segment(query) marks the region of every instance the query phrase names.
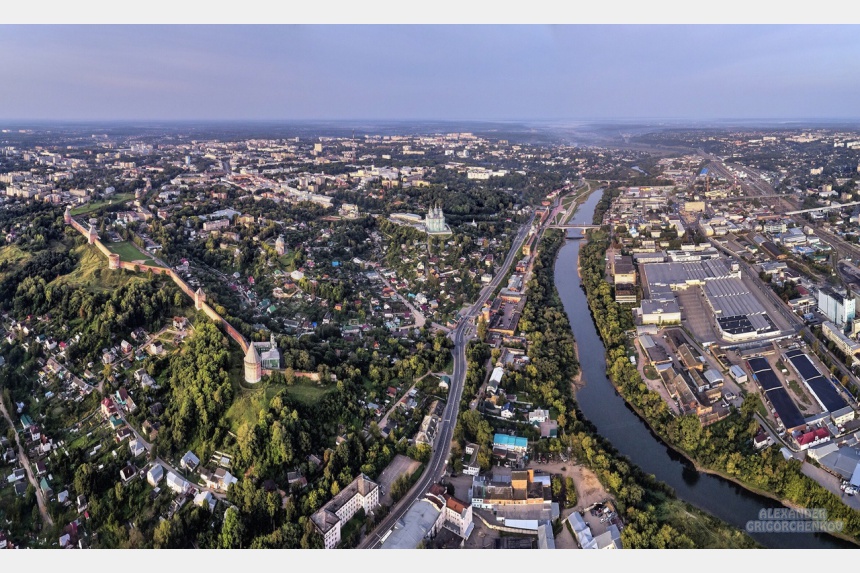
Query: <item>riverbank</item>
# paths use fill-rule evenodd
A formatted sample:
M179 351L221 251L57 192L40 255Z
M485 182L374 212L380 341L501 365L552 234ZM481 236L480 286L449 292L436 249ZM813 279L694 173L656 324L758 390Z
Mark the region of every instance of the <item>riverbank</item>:
M856 545L859 522L857 514L829 492L800 472L799 464L784 460L776 448L756 453L749 444L755 426L748 407L725 420L704 428L695 416L671 417L665 403L659 396L643 387L641 376L627 358L627 332L633 325L629 310L613 302L610 286L603 277L603 260L610 240L604 231L595 231L590 245L579 252L579 275L583 278L589 314L604 345L607 358L606 376L612 387L641 422L646 425L656 440L702 474L716 476L756 495L770 499L790 508L824 507L832 519L843 519L847 534L833 536Z
M528 290L530 296L521 320L524 335L529 341L529 355L536 370L536 378L527 377L526 386L533 391L539 387L546 398L557 397L552 403L563 431L557 446L551 438L549 448L567 446L573 458L591 469L604 487L616 497L626 526L622 531L622 542L626 548L751 548L761 546L745 532L685 501L677 498L672 488L642 470L604 438L582 412L574 398L573 385L582 381L581 368L578 372L565 371L570 365L579 363L569 320L555 284L554 271L557 254L567 242L561 231L550 231L542 238L535 264L535 273ZM554 342L562 343L560 348Z

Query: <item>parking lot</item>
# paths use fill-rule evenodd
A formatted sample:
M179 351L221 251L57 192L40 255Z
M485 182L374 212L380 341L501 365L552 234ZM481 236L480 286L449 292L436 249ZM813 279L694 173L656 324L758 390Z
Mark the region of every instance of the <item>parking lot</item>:
M398 454L380 475L378 481L381 488L380 504L390 506L392 502L390 495L391 486L401 474L410 474L420 466L420 462L411 459L406 456Z
M718 340L713 325L713 313L706 303L701 287L696 286L677 291L678 303L681 308L682 324L693 334L700 343L714 342Z
M602 503L590 506L585 510L581 511L585 521L589 525L593 537L597 537L607 531L610 525L615 524L620 530L623 526L612 502Z

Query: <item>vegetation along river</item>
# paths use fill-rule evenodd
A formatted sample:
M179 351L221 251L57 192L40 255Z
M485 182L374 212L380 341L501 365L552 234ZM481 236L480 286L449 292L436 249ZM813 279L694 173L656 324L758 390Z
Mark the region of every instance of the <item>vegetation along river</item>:
M745 529L747 522L756 519L763 508L783 508L781 504L773 500L753 493L729 481L713 475L698 472L690 462L662 443L616 391L607 376L605 360L588 358L605 356L605 349L590 315L585 294L581 288L577 269L580 241L568 241L561 249L555 265L555 283L570 321L576 342L581 365L583 387L575 394L581 411L596 427L599 433L611 442L619 451L644 470L672 487L679 498L741 529ZM765 547L778 548L815 548L819 549L853 547L849 542L822 533L772 533L752 532L751 536ZM573 223L591 224L594 208L601 197L599 189L582 204L572 219Z

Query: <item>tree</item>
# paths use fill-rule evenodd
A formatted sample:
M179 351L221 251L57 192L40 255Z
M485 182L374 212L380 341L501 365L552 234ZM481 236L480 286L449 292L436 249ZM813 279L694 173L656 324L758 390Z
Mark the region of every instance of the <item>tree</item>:
M91 466L87 463L83 463L75 470L74 483L75 491L80 495L84 495L88 497L91 494L93 478Z
M488 333L489 324L482 314L478 321L477 328L477 335L481 341L485 341Z
M219 538L219 548L239 549L243 548L242 539L244 532L244 526L238 512L235 508L229 508L226 513Z
M169 548L173 547L175 532L174 523L172 519L166 519L159 522L153 533L153 542L155 548Z

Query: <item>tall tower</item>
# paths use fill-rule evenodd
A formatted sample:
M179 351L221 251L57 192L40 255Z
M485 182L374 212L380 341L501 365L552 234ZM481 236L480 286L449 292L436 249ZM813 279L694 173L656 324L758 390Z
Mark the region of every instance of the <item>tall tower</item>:
M98 236L97 231L92 223L89 226L87 234L88 236L88 243L93 245L98 238Z
M260 381L262 377L262 364L253 343L249 343L247 352L244 359L244 371L245 381L248 383L256 383Z
M71 207L67 205L64 214L64 221L66 225L70 225L72 222Z
M278 256L283 256L285 253L285 242L282 234L277 239L275 243L276 253L277 251Z
M194 294L195 310L202 310L203 304L206 300L206 296L202 289L203 288L199 288Z

